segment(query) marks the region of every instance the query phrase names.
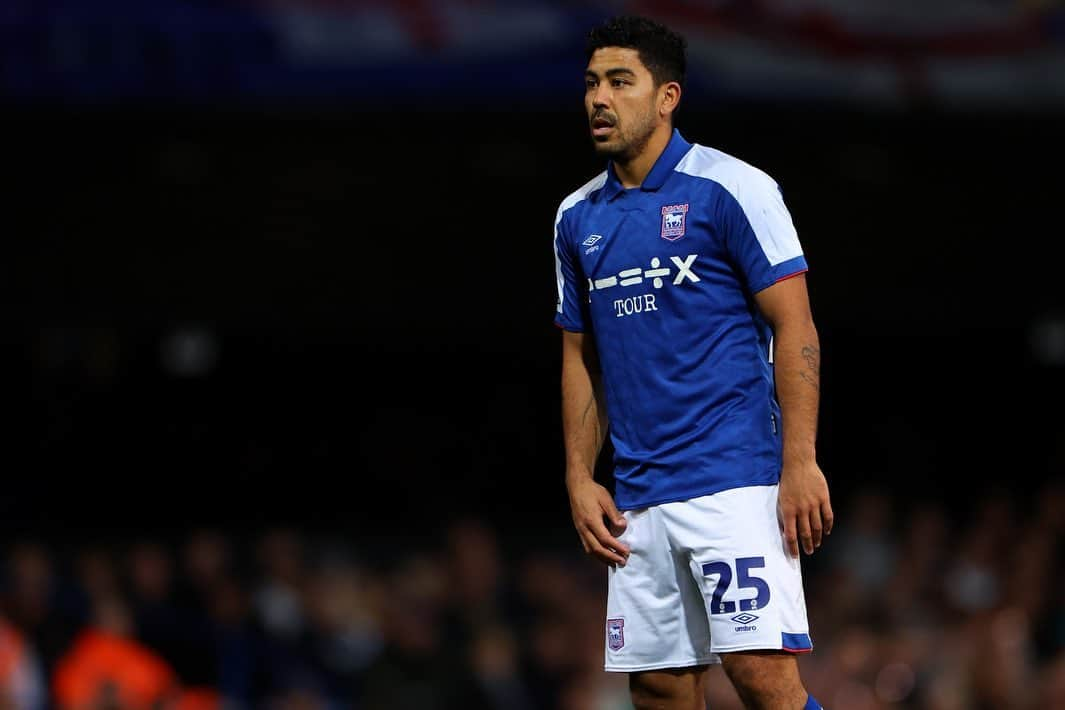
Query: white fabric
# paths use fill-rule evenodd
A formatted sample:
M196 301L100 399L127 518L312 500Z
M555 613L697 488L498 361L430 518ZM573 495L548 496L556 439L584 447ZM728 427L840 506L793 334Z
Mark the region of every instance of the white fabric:
M770 265L775 265L802 255L802 249L790 214L786 207L777 183L765 172L735 157L716 149L699 145L694 145L674 169L678 172L714 181L731 194L741 207Z
M620 539L632 548L627 565L609 570L605 670L622 672L685 667L721 662L717 654L732 651L782 648L782 633L809 635L799 560L787 554L777 516L778 485L735 488L699 498L623 512L628 524ZM703 573L705 564L718 571L726 563L732 580L718 602L735 606L735 611L711 613L711 602L721 575ZM769 593L766 604L744 611L759 594L758 580L763 580ZM745 570L737 570L737 559Z
M554 224L554 234L553 238L557 289L557 312L562 314L563 310L565 283L562 272L559 241L559 225L565 212L588 197L592 191L602 188L607 179L607 171L603 171L583 186L566 197L559 206Z

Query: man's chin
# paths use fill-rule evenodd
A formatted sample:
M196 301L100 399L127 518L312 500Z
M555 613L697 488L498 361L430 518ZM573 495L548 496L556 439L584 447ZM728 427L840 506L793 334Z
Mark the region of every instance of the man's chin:
M624 147L613 141L600 141L593 138L593 146L596 154L600 157L615 159L624 154Z

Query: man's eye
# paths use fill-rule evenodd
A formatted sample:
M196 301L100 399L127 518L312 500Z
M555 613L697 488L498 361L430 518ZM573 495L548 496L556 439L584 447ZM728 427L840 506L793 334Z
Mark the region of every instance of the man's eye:
M614 79L611 84L615 87L619 87L628 84L627 80L621 79Z
M597 84L596 80L590 79L586 79L586 88L594 88Z

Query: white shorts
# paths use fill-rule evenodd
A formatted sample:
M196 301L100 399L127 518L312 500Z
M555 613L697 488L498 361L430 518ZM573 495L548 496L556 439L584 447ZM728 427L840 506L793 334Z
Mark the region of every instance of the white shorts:
M628 524L620 539L632 549L627 565L609 569L605 670L623 672L685 667L721 662L717 654L745 650L781 650L799 653L811 650L799 560L787 554L777 515L778 486L739 487L703 497L623 512Z

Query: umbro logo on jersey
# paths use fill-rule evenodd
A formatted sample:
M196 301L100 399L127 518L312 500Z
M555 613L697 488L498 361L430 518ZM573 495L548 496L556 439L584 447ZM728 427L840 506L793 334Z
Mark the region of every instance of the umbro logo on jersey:
M689 203L669 205L661 207L662 222L661 223L661 237L670 241L674 241L684 236L686 224L686 214L689 209Z
M602 235L596 234L591 234L587 239L582 242L582 245L588 247L584 253L589 254L599 248L597 243L603 238Z

